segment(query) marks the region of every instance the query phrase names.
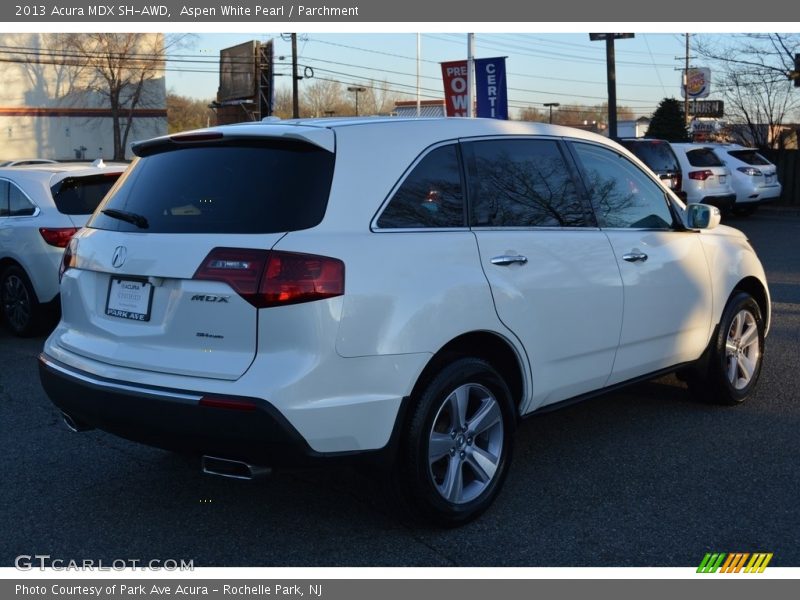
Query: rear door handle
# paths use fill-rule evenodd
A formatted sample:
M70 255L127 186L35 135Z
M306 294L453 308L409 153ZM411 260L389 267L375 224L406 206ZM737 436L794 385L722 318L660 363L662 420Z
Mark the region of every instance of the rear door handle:
M640 251L634 251L627 253L622 256L623 260L630 262L642 262L647 261L648 255Z
M494 257L490 260L493 265L503 266L507 266L513 264L524 264L528 262L527 257L520 255L502 255Z

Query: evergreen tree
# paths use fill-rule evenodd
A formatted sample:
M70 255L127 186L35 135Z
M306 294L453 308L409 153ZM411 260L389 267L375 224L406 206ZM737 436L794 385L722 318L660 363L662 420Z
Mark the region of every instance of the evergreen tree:
M646 136L652 138L664 139L670 142L686 142L691 141L686 129L684 112L680 102L674 98L664 98L660 103L658 107L651 117L651 121Z

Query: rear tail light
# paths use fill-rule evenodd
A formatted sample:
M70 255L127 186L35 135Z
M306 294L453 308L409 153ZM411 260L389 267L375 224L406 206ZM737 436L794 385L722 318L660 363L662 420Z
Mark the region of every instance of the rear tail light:
M39 228L39 232L47 244L61 248L66 248L73 235L77 232L77 228Z
M77 253L78 241L76 238L72 238L66 247L59 267L59 284L61 281L64 274L67 270L76 266L77 262Z
M263 308L308 302L342 295L344 291L344 263L338 259L314 255L289 252L228 248L215 248L206 257L194 275L195 280L211 280L225 282L244 299L257 308Z
M688 176L690 179L704 181L711 177L715 174L709 170L704 170L702 171L693 171L688 173Z
M762 172L758 169L753 167L738 167L737 170L749 176L762 176Z

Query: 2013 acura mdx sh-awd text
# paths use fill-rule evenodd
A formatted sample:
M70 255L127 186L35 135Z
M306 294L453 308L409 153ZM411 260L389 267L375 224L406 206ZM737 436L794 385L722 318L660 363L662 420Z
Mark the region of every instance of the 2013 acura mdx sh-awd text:
M492 503L509 469L515 425L531 413L664 372L680 371L692 390L711 401L736 405L751 395L758 380L770 317L770 298L762 266L744 234L719 224L719 210L703 204L687 208L628 151L600 136L568 128L499 120L376 118L283 121L225 126L154 139L134 145L137 158L67 249L62 266L62 319L40 355L41 383L72 429L99 428L142 443L200 454L207 472L248 478L268 468L353 456L379 458L393 469L399 489L418 513L448 526L474 518Z

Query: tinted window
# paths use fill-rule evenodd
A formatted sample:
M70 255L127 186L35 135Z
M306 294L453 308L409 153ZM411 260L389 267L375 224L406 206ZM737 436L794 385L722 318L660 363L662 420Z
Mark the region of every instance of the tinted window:
M652 140L643 140L641 141L622 141L621 143L649 167L655 171L676 171L680 170L675 156L667 142Z
M669 228L672 223L672 216L666 201L664 190L634 164L619 154L609 149L591 145L577 143L574 147L583 167L586 181L600 226L612 228L649 228L656 229Z
M572 227L585 225L585 214L572 178L556 142L548 140L494 140L470 143L474 155L476 181L471 189L476 192L472 202L474 226L521 227Z
M394 195L377 222L380 228L428 228L465 227L463 196L458 157L455 144L434 149L417 164Z
M84 215L92 213L120 176L119 172L83 177L70 177L61 181L50 189L59 212L70 215Z
M686 154L690 165L697 167L717 167L724 166L722 162L710 148L700 148L696 149L688 150Z
M9 214L11 216L29 216L34 214L35 208L19 188L15 184L8 182Z
M334 164L334 155L316 146L299 142L260 140L252 143L232 142L164 149L137 159L112 191L100 210L113 209L145 217L148 232L161 233L273 233L304 229L317 225L323 218L330 190ZM109 217L98 210L88 225L93 228L126 231L142 231L137 225Z
M737 159L750 165L772 165L769 161L753 150L732 150L727 153Z
M5 217L9 216L9 182L4 180L0 180L0 217Z

